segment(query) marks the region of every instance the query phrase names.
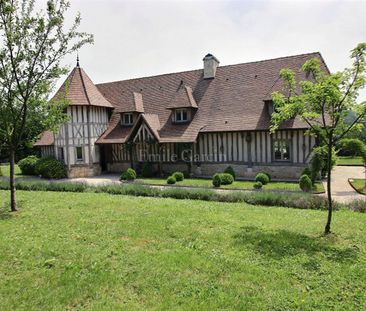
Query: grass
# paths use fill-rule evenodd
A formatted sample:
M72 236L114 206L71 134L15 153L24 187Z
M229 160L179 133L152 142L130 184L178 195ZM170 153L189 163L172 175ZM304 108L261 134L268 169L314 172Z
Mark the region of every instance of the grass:
M337 161L337 165L352 166L361 166L365 165L363 163L362 157L358 157L344 156L339 156Z
M197 187L202 188L213 188L212 181L211 179L193 178L187 178L182 181L175 184L175 186ZM290 182L271 182L268 184L263 186L263 190L272 190L295 191L301 191L298 183ZM253 190L254 181L235 181L230 185L223 185L219 188L224 189L232 189ZM139 178L134 182L139 183L154 185L166 185L166 179L158 178ZM325 191L322 183L316 183L314 191L316 193L321 193Z
M0 292L1 310L134 310L139 309L178 310L212 310L216 309L247 310L361 310L366 308L366 253L365 228L366 215L344 210L335 212L333 226L337 233L325 238L321 235L326 217L323 211L255 207L240 203L221 203L198 201L117 196L90 193L18 192L20 212L13 214L4 211L8 203L8 192L0 191Z
M366 195L365 179L350 179L349 181L353 188L359 193Z
M0 165L1 173L2 171L3 176L8 177L10 176L10 166L8 165ZM23 177L24 177L21 173L20 169L18 165L15 165L15 176L16 178Z

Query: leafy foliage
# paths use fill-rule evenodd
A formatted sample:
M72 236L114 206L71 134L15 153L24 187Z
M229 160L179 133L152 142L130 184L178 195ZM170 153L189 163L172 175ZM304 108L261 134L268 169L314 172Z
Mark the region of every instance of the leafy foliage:
M258 173L255 178L256 183L257 182L261 182L263 184L261 185L265 185L269 183L269 177L264 173Z
M310 168L308 167L306 167L303 171L301 175L306 175L310 177L311 179L312 173L312 172Z
M121 174L120 179L121 180L132 181L136 179L137 175L135 170L131 168L128 168L126 171Z
M358 139L354 138L352 139L348 138L345 138L340 141L340 147L350 155L354 157L355 156L360 156L362 157L364 162L366 162L366 144L362 141Z
M23 159L18 162L18 165L23 175L37 175L36 168L37 163L39 160L39 158L35 156L29 156Z
M312 188L312 184L313 184L309 176L307 175L302 175L299 180L299 185L301 189L305 192L310 192L310 191Z
M64 164L56 159L52 157L44 157L39 159L36 163L35 170L36 174L39 175L44 178L58 179L67 177L66 176L66 170Z
M214 175L212 181L213 186L217 188L219 188L221 185L221 179L219 174L218 173Z
M236 177L236 174L233 168L231 167L233 166L229 166L224 170L224 174L225 173L232 175L232 176L235 181Z
M221 183L221 185L229 185L233 183L234 181L234 179L232 175L227 173L221 173L217 174L219 175Z
M296 80L294 71L285 68L280 71L280 76L284 83L285 88L283 92L275 92L272 94L275 110L272 114L271 119L271 131L273 132L277 130L283 121L291 119L297 116L307 123L309 129L308 134L317 136L321 146L323 146L327 152L326 164L323 165L322 174L327 172L328 214L325 230L326 234L330 233L330 228L333 210L331 188L331 172L334 154L334 148L342 138L365 119L366 111L366 102L359 103L357 100L360 90L365 87L366 81L366 43L360 43L351 52L352 66L340 72L334 74L330 74L322 63L320 59L316 58L311 59L305 62L302 69L306 74L309 79L299 82ZM351 110L354 114L353 121L347 123L347 117ZM317 164L321 165L320 160Z
M174 176L177 182L179 182L184 180L184 174L181 172L175 172L171 175Z
M175 184L177 180L176 179L174 176L169 176L167 179L167 184Z
M262 182L258 181L254 183L253 186L254 189L261 189L263 185Z

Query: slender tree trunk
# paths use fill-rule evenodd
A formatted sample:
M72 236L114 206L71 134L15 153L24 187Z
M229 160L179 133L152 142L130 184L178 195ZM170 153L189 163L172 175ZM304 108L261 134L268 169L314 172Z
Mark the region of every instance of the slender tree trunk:
M329 234L330 232L332 217L333 205L331 191L331 180L332 162L333 140L332 138L329 140L328 151L327 173L327 188L328 208L328 215L327 222L325 228L325 234Z
M16 199L16 195L15 176L15 153L14 149L11 149L10 152L10 185L11 201L10 199L11 211L13 212L17 211Z

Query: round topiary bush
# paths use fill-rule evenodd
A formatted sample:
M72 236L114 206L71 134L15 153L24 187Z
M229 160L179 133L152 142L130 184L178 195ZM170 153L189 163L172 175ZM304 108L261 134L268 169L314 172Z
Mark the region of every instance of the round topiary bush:
M141 176L145 178L149 178L153 176L154 172L153 174L153 168L151 163L147 162L145 164L144 162L141 172Z
M36 170L36 165L39 160L39 158L35 156L29 156L23 159L18 162L18 165L21 171L22 175L37 175Z
M219 188L221 185L221 179L219 174L215 174L213 177L212 182L213 186L217 188Z
M167 179L167 184L175 184L176 182L176 178L173 176L169 176Z
M268 177L269 181L270 182L271 182L272 178L271 174L266 172L263 173Z
M175 172L171 175L174 176L177 182L185 180L184 179L184 174L181 172Z
M236 179L236 175L234 169L230 166L229 166L224 170L224 174L225 173L232 175L232 176L234 180Z
M229 185L233 183L234 181L234 179L232 175L227 173L223 173L219 174L221 182L221 185Z
M253 188L259 190L257 189L261 189L263 185L260 181L258 181L253 184Z
M58 160L52 157L43 157L45 158L40 158L37 162L35 168L35 173L40 176L44 178L49 178L56 179L65 178L66 176L66 170L64 164Z
M299 180L299 185L302 191L307 192L309 192L312 188L312 182L309 176L307 175L302 175Z
M256 183L257 182L261 182L262 184L263 185L267 185L265 184L269 183L269 179L267 175L263 173L258 173L255 178Z
M121 174L120 179L121 180L132 181L136 179L137 175L135 170L131 168L128 168L126 171Z

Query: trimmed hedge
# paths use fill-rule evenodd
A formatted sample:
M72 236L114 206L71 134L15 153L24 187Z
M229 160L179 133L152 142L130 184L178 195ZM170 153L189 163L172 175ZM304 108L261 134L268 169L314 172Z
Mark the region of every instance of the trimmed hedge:
M64 164L58 160L52 157L43 157L38 160L35 166L35 171L37 175L39 175L44 178L58 179L65 178L66 176L66 170Z
M263 173L268 177L269 181L270 182L271 182L272 178L271 174L266 172Z
M219 188L221 185L221 179L219 175L220 174L215 174L213 177L212 183L214 187Z
M181 172L175 172L171 175L176 179L177 182L185 180L184 179L184 174Z
M302 191L307 192L309 192L312 188L312 182L311 178L307 175L302 175L299 180L299 185Z
M126 171L121 174L120 179L121 180L132 181L136 179L137 175L135 170L131 168L128 168Z
M253 188L256 189L261 189L263 185L259 180L257 183L256 181L253 185Z
M191 189L181 188L159 189L161 188L134 184L128 184L97 186L94 187L79 183L61 182L50 182L40 181L38 182L16 181L17 190L36 191L52 191L75 192L84 192L105 193L117 195L128 195L150 197L184 199L225 202L243 202L254 205L258 205L287 207L305 209L327 209L327 200L325 197L302 193L274 192L263 191L253 192L235 191L237 192L218 192L211 189ZM10 190L9 182L0 181L0 190ZM357 210L365 210L366 202L357 204ZM338 210L341 205L335 203L334 208ZM348 206L353 206L351 202Z
M234 181L234 179L232 175L228 173L220 173L219 176L220 177L221 185L229 185L233 183Z
M257 182L261 182L263 184L261 185L265 185L269 183L269 177L264 173L258 173L255 178L256 183Z
M232 175L232 176L235 181L236 177L236 174L234 170L231 166L228 166L224 171L224 173Z
M41 159L36 156L29 156L25 158L24 158L18 162L18 165L21 171L22 175L37 175L36 170L36 168L37 162Z
M175 184L177 180L176 179L174 176L169 176L167 179L167 184Z

